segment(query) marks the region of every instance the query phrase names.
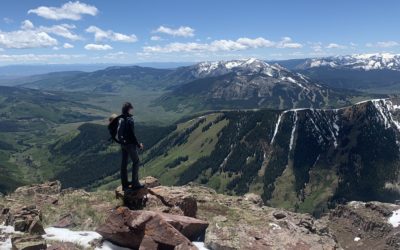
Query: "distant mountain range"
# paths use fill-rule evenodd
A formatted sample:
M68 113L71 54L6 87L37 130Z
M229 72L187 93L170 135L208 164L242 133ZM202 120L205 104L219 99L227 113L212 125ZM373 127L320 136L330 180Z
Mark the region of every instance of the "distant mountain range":
M0 86L6 82L1 79L12 79L29 76L56 72L71 71L76 71L91 72L104 69L108 67L117 66L133 66L130 64L120 64L98 63L99 64L93 63L95 64L30 64L10 65L0 66L0 82ZM147 62L145 63L136 63L133 65L142 67L165 68L170 68L170 69L194 64L190 62Z
M109 92L116 93L132 86L143 88L153 88L162 89L187 83L196 80L225 75L230 73L252 75L262 74L266 75L276 73L278 68L293 73L298 73L308 77L308 81L310 81L333 88L339 88L357 90L379 93L390 93L400 89L400 55L385 54L363 54L344 56L276 61L267 62L255 59L233 60L227 61L205 62L189 65L191 63L147 63L142 65L130 66L124 65L105 67L109 65L71 65L33 66L12 66L0 67L0 75L2 71L14 74L11 72L22 72L24 76L18 77L14 76L0 76L0 84L5 85L15 85L41 89L52 90ZM32 76L25 76L25 73L57 71L43 74L36 74ZM276 77L275 74L269 77ZM244 81L248 83L249 79Z
M385 53L375 54L357 54L353 55L339 56L320 58L308 59L303 63L294 68L301 69L305 69L322 67L341 68L354 69L358 69L367 71L372 70L393 70L400 71L400 55L394 54Z
M170 91L158 99L156 103L170 109L178 109L186 105L196 110L208 110L238 108L272 108L283 109L299 107L325 107L342 106L350 104L350 100L355 96L359 96L360 93L349 91L343 91L331 88L309 78L302 74L293 72L277 64L271 65L262 60L252 59L245 60L222 61L216 62L206 62L179 69L181 71L186 70L197 79L190 82L172 87Z
M108 94L118 94L136 90L158 91L162 96L152 102L154 106L163 106L166 110L179 111L183 109L193 111L240 108L274 108L281 109L301 107L312 107L316 108L329 107L338 107L350 104L354 98L364 98L362 94L354 91L342 90L327 86L300 73L291 71L277 64L269 64L264 61L252 58L253 59L210 62L204 62L189 66L185 66L174 69L163 69L135 66L116 66L92 72L58 72L35 76L20 86L37 89L56 91L78 91Z
M301 73L317 81L320 81L332 87L340 88L353 89L364 91L379 93L390 93L400 90L400 55L384 53L379 54L362 54L317 58L274 61L293 71Z
M369 54L358 54L339 56L333 56L314 58L293 59L285 60L266 61L272 63L277 63L291 70L303 70L313 68L327 67L331 68L352 69L357 69L366 71L373 70L393 70L400 71L400 54L380 53L373 53Z
M89 72L103 69L107 67L114 66L110 64L30 64L22 64L20 65L12 65L0 66L0 76L12 78L28 76L41 74L45 74L54 72L71 71L80 71Z

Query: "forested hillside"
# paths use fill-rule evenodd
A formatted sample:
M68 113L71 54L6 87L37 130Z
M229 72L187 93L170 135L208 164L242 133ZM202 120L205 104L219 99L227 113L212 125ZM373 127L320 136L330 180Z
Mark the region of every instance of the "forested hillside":
M314 212L317 216L331 204L345 200L377 200L394 202L399 196L398 190L400 158L397 142L400 127L397 121L398 106L389 100L376 100L365 102L341 109L326 110L312 109L304 109L281 111L268 110L252 111L237 111L212 113L178 124L177 129L147 151L144 157L145 166L141 173L159 177L162 183L170 185L182 185L193 181L207 185L223 193L236 194L244 194L248 192L255 192L261 194L265 202L274 206L289 208L300 211ZM104 188L118 182L109 177L101 183Z

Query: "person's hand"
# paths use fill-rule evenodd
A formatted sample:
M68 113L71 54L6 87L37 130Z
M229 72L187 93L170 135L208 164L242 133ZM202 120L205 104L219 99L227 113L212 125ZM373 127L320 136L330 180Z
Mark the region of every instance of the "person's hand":
M139 149L143 150L144 148L144 144L142 143L139 144Z

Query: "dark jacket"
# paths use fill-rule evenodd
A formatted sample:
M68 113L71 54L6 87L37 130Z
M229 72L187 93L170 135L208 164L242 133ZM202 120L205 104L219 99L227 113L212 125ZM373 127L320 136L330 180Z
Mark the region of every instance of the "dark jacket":
M140 145L135 134L135 131L134 120L132 116L133 115L124 115L119 119L124 119L125 121L125 126L124 130L125 137L123 142L122 143L126 145L131 144L135 145L138 147L140 147Z

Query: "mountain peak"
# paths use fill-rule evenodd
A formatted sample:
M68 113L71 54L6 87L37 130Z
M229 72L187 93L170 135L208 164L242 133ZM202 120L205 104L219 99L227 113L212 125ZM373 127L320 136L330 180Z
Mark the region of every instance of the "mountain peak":
M192 75L198 78L218 76L233 72L248 73L252 74L255 73L262 73L271 76L279 74L278 72L283 71L289 71L283 67L276 64L272 66L263 60L255 58L248 58L246 59L239 59L224 61L216 61L208 62L210 61L201 62L189 67L192 71Z
M237 68L238 67L242 67L250 65L260 65L269 66L269 64L264 61L260 59L254 58L249 58L245 59L238 59L230 60L224 61L226 60L216 61L207 61L201 62L193 66L198 66L202 67L207 66L212 67L216 67L220 66L225 67L229 69Z

